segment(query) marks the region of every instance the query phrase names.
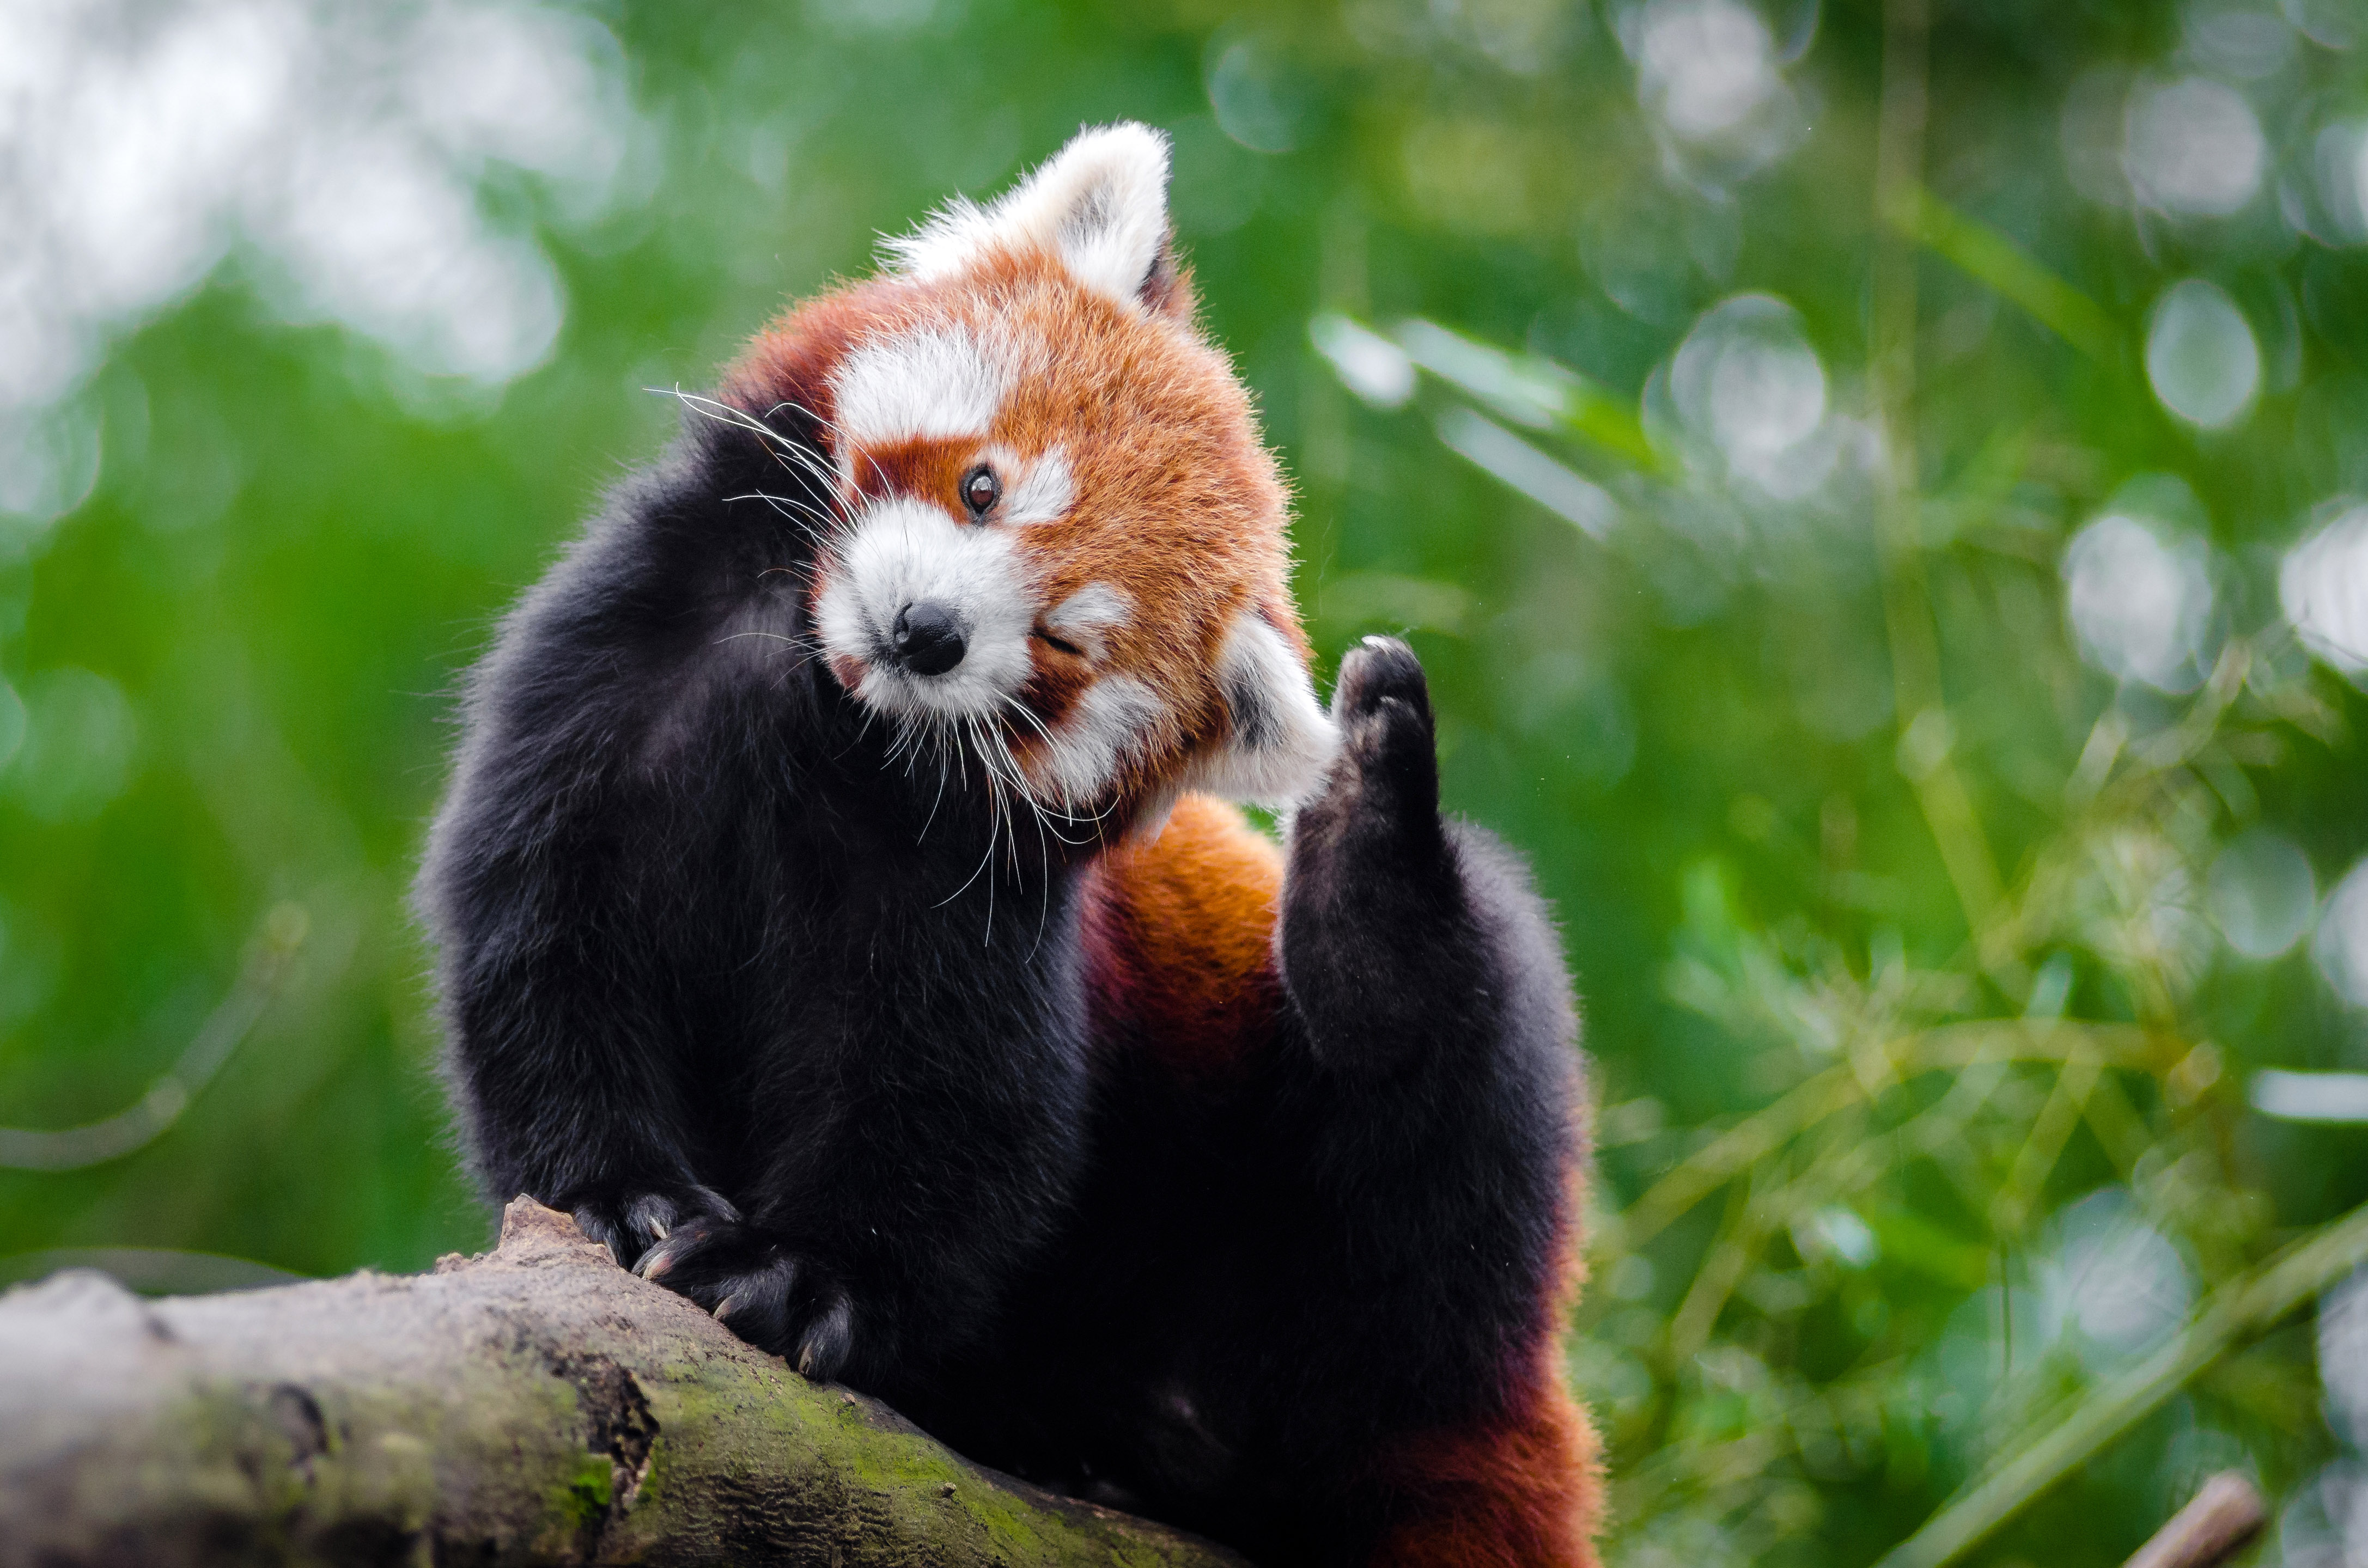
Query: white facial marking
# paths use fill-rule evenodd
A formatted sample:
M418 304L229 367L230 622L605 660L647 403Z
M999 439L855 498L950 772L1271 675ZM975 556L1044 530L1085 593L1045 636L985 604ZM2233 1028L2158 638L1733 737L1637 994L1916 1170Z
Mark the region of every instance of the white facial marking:
M1078 282L1132 308L1141 309L1140 291L1167 234L1168 145L1164 134L1138 123L1125 122L1083 131L1021 185L985 208L958 197L913 233L886 242L893 264L908 275L925 281L958 273L995 248L1043 251L1056 256Z
M1005 520L1016 526L1056 522L1066 515L1075 499L1073 477L1064 451L1057 446L1049 449L1030 464L1015 465L1018 472L1006 498Z
M1012 370L974 333L959 325L918 330L865 344L849 353L832 377L839 449L918 439L973 438L985 436L1013 381Z
M1201 762L1192 778L1193 787L1239 801L1279 809L1293 805L1316 784L1337 750L1338 734L1331 720L1316 701L1307 672L1283 636L1252 608L1237 614L1219 655L1218 679L1231 715L1233 732L1223 747Z
M1147 846L1159 840L1184 792L1180 787L1172 785L1157 791L1142 802L1125 835L1125 841L1137 846Z
M859 699L883 710L907 716L992 717L1028 681L1032 669L1028 643L1037 604L1008 533L960 525L937 506L905 497L872 504L858 515L827 570L815 619L825 652L834 660L854 660L864 670L853 691ZM890 638L901 609L925 600L950 609L966 639L963 657L952 669L933 676L915 676L890 658Z
M1121 765L1142 746L1161 713L1160 700L1146 683L1128 676L1109 676L1095 684L1052 731L1049 742L1030 762L1031 781L1064 808L1076 812L1092 808L1112 781Z
M1132 611L1127 597L1110 584L1097 581L1081 588L1046 613L1042 620L1047 630L1083 649L1089 659L1099 664L1108 656L1108 632L1129 624Z

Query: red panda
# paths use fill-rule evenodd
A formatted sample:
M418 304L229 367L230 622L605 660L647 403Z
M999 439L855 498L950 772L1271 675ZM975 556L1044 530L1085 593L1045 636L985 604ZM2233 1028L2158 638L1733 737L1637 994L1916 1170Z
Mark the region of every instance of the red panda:
M439 941L450 1083L482 1182L572 1210L588 1234L802 1370L878 1392L978 1460L1197 1528L1270 1563L1588 1565L1599 1503L1594 1439L1563 1375L1583 1155L1570 989L1551 926L1518 860L1481 831L1441 816L1423 672L1404 644L1374 639L1347 656L1326 712L1288 587L1287 494L1238 379L1197 328L1192 284L1170 248L1165 139L1125 123L1087 132L992 206L958 201L899 241L882 274L795 306L757 336L661 464L626 487L513 616L468 688L466 733L421 880L420 903ZM1262 837L1222 797L1282 809L1287 842Z

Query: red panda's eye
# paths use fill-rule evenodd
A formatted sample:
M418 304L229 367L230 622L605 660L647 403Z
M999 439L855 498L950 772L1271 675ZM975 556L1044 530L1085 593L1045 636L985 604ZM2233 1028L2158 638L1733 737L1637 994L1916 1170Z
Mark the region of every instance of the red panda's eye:
M1000 486L992 470L983 466L973 471L965 480L962 488L963 500L973 516L982 516L994 506L1000 495Z

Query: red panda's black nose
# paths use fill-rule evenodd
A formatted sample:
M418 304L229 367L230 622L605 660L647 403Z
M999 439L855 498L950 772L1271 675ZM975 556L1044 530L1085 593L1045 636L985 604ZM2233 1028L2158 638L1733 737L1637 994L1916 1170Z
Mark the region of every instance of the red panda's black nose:
M892 647L898 659L910 672L926 677L944 674L962 663L967 644L955 616L947 607L929 601L917 601L901 608L892 630Z

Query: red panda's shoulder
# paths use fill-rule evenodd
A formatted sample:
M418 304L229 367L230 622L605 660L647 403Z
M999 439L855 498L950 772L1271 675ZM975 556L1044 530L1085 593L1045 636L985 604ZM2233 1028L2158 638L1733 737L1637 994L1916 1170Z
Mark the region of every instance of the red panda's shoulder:
M1256 1040L1270 1034L1281 991L1271 948L1282 874L1282 852L1228 803L1204 795L1186 794L1156 841L1117 848L1096 863L1087 881L1082 933L1094 1006L1104 1031L1134 1037L1178 1072L1222 1072Z

